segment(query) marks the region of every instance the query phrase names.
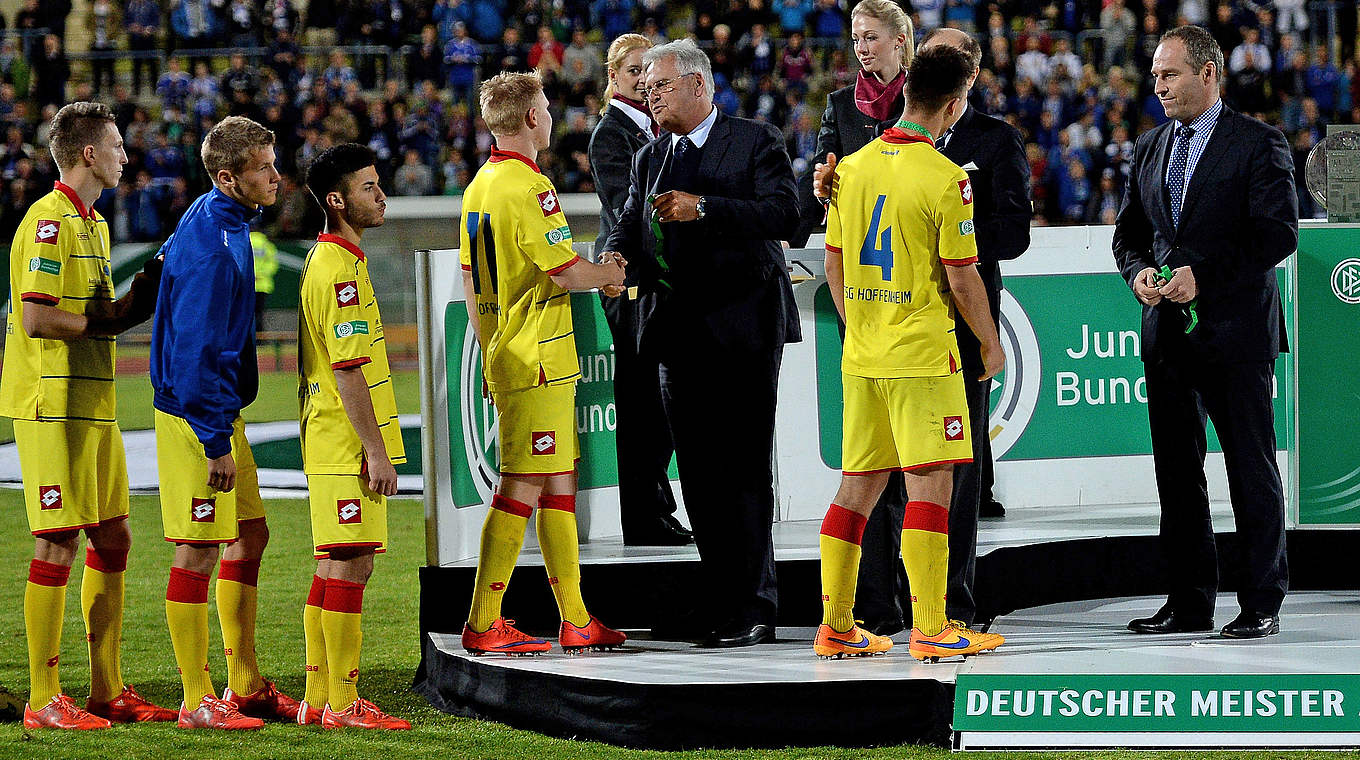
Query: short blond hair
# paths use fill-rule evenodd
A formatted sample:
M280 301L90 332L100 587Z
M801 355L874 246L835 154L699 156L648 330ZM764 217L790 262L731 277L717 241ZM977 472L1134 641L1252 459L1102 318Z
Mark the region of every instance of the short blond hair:
M202 144L202 160L210 178L214 180L218 172L224 169L234 174L241 174L256 150L275 145L276 138L274 132L251 119L241 116L228 116L209 131Z
M915 41L914 28L910 18L899 4L893 0L862 0L852 10L851 17L862 15L879 21L885 25L892 35L904 34L905 38L903 53L903 67L909 66L913 58Z
M543 90L542 80L537 72L523 73L503 72L482 83L479 92L479 100L483 117L492 135L507 136L518 134L525 126L525 116L528 110L535 105L536 98Z
M58 168L69 169L77 165L86 146L97 144L106 132L106 124L115 123L115 116L107 105L96 102L75 102L63 106L53 118L49 135L49 149Z

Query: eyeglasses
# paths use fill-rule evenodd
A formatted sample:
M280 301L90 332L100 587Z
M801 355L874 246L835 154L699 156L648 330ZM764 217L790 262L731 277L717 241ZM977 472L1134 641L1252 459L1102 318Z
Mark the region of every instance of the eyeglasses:
M641 88L641 93L645 102L652 99L653 95L667 94L675 90L679 86L679 81L685 77L693 75L698 76L697 72L690 72L668 80L660 80L650 87Z

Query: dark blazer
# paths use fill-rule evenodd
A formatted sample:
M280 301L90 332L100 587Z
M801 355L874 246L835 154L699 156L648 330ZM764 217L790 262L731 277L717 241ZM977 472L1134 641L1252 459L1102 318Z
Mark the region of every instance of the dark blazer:
M1198 327L1187 338L1191 350L1206 361L1269 361L1288 348L1275 266L1297 249L1298 217L1292 154L1280 130L1224 107L1189 183L1178 229L1172 225L1165 175L1170 156L1176 121L1170 121L1140 136L1135 145L1134 169L1117 221L1112 250L1119 269L1130 285L1144 268L1191 266L1199 290ZM1160 359L1159 341L1185 329L1182 306L1165 300L1155 307L1143 306L1142 353L1145 361Z
M905 100L900 97L890 111L891 119L880 122L860 111L855 102L854 93L856 87L852 84L830 93L819 131L813 165L824 162L829 152L841 159L859 150L896 123L903 110ZM812 232L823 224L826 209L813 194L813 168L810 167L798 180L800 222L789 242L793 248L805 247Z
M628 181L634 154L653 138L620 109L610 106L603 114L591 135L588 151L596 191L601 203L601 219L600 232L596 242L596 250L604 250L602 246L621 213L628 194Z
M629 278L636 278L641 293L639 342L647 343L646 333L659 323L729 349L755 351L772 349L801 340L801 329L780 241L789 239L798 224L796 187L782 136L774 126L719 113L703 150L694 185L686 191L706 197L704 220L663 224L665 236L674 236L681 254L670 262L669 289L658 283L661 273L653 255L654 243L646 197L654 188L671 152L671 134L665 133L642 148L634 157L628 199L602 250L620 251L629 261Z

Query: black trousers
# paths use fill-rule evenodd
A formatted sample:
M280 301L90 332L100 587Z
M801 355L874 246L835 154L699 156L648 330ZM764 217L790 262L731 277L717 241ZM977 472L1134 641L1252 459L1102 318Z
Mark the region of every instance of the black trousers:
M1277 462L1272 400L1273 362L1211 363L1199 361L1183 350L1176 358L1146 363L1148 407L1157 483L1161 506L1160 548L1170 584L1169 606L1188 615L1212 615L1219 582L1217 553L1210 513L1204 465L1207 448L1205 422L1211 419L1223 449L1229 488L1243 565L1238 600L1243 610L1265 615L1277 614L1289 584L1285 544L1283 491Z
M701 611L712 616L715 628L729 622L774 625L777 605L777 591L771 530L774 512L772 459L778 377L783 346L754 351L736 351L686 336L672 330L673 339L655 341L659 367L661 397L673 438L682 492L701 560L705 584L700 595Z
M609 298L601 296L603 310L613 338L616 363L614 380L617 427L616 434L621 522L624 541L656 527L658 518L673 514L677 508L667 472L674 449L661 397L659 363L656 357L643 357L638 353L636 303L625 298Z

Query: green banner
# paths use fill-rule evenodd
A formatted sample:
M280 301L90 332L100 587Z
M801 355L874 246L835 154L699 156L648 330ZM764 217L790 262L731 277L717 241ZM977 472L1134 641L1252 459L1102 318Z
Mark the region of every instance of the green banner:
M991 732L1360 732L1360 674L1286 674L1070 675L1036 674L1012 675L960 674L957 679L953 727L956 731Z

